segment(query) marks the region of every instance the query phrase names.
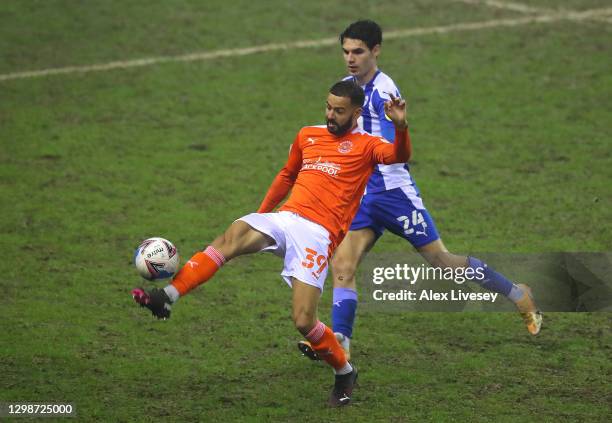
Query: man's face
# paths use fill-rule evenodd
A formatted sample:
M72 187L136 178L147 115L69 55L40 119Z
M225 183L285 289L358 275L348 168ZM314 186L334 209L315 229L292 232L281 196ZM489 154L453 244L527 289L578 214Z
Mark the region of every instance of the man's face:
M327 128L330 133L336 136L342 136L357 124L357 119L361 113L361 107L353 105L348 97L340 97L329 93L326 105L326 118Z
M377 66L377 57L381 46L375 45L371 51L363 41L357 39L345 38L342 45L343 55L349 74L361 80L362 78L370 73L373 73Z

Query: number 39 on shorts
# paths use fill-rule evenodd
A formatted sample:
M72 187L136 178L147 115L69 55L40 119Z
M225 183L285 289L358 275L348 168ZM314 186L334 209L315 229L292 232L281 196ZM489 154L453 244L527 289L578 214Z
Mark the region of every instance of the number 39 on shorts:
M312 271L313 276L318 279L323 271L327 265L327 257L310 248L305 248L306 256L304 261L301 262L302 266L308 269L311 269L315 267L315 264L318 268Z

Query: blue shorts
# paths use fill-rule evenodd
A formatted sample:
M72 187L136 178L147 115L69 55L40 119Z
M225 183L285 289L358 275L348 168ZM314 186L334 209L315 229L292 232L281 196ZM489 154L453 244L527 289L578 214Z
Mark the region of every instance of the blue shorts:
M440 238L433 220L424 206L420 197L410 191L405 187L399 187L391 190L366 194L363 198L359 209L349 229L356 230L370 227L375 233L377 238L381 236L386 229L410 242L416 249Z

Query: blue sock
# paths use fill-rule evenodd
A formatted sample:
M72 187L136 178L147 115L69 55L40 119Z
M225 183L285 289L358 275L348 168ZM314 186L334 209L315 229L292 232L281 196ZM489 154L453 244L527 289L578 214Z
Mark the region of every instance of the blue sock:
M518 301L523 295L523 290L519 287L491 268L479 259L472 257L468 257L468 267L474 269L476 276L470 280L491 291L499 293L507 297L514 302ZM478 276L484 273L484 279Z
M357 293L355 290L348 288L333 288L332 325L333 331L341 333L351 339L357 304Z

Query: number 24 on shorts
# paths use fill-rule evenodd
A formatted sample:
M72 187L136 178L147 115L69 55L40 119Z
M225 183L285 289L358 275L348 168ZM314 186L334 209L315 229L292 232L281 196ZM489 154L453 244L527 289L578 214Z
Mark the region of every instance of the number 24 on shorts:
M310 248L305 248L306 256L304 261L301 262L302 266L308 269L312 269L315 265L320 266L314 271L312 271L313 276L318 279L323 271L327 265L327 257L323 255L319 255L317 251Z

